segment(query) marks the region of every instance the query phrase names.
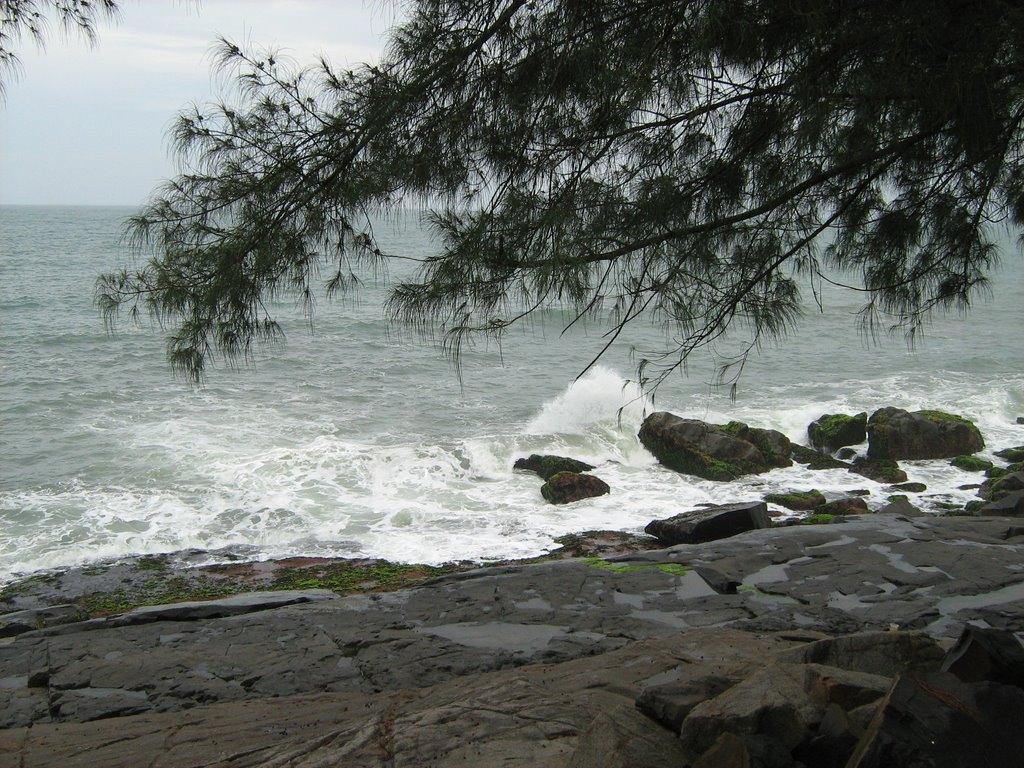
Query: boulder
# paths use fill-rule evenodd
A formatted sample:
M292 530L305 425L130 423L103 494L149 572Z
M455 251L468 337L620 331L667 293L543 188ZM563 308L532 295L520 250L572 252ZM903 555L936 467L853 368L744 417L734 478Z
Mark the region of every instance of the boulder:
M810 644L779 652L776 657L780 662L797 663L815 663L833 667L891 677L904 670L921 671L937 671L946 655L936 640L921 632L866 632L819 640Z
M959 416L939 411L927 410L912 412L887 406L874 412L868 422L868 458L889 460L951 458L962 455L976 453L984 448L984 440L978 428L970 421Z
M1024 461L1024 446L1017 446L994 452L994 455L1013 463Z
M941 666L941 671L950 672L965 682L974 682L985 680L1011 685L1024 689L1024 647L1011 631L966 625L955 646L949 650Z
M687 750L694 755L700 755L710 748L723 733L738 735L766 735L778 740L788 749L792 749L806 739L822 717L820 709L809 697L805 689L805 671L802 665L777 663L756 672L714 698L697 705L684 720L680 732L680 738Z
M778 494L769 494L764 497L765 502L778 505L794 511L805 511L814 509L827 503L825 497L816 488L809 491L796 491Z
M740 735L727 732L721 734L714 744L693 764L691 768L797 768L800 764L796 762L786 747L776 740L769 737L748 734Z
M964 471L979 472L983 472L992 468L993 464L991 461L985 460L972 455L962 455L954 458L950 461L951 465Z
M593 470L595 467L584 462L571 458L552 455L531 454L529 457L516 459L513 468L534 472L545 480L562 471L581 473Z
M650 686L643 689L635 702L637 709L674 733L678 733L685 718L695 706L722 693L737 682L737 680L719 675L706 675L692 679Z
M770 527L770 520L765 502L750 502L699 509L684 513L665 519L652 521L644 528L645 532L656 537L667 546L686 543L701 543L730 537L750 530Z
M857 458L853 463L849 471L880 483L901 483L907 481L907 474L900 468L895 460L881 459Z
M654 412L645 419L638 433L640 441L664 466L682 473L695 475L706 479L726 481L748 474L764 472L771 468L771 464L759 448L749 441L731 435L716 426L699 420L682 418L667 412Z
M927 490L927 485L919 482L905 482L894 484L891 488L892 491L901 491L907 493L921 493Z
M831 456L805 446L797 445L793 445L791 451L791 458L797 463L806 465L810 470L819 470L837 468L843 468L848 469L850 465Z
M776 430L753 427L739 421L732 421L718 427L725 433L754 445L762 453L769 467L783 468L791 466L793 462L791 458L792 444L786 435Z
M834 500L823 505L814 511L820 514L837 515L860 514L870 511L867 504L863 498L854 496Z
M561 471L550 477L541 488L542 496L552 504L564 504L599 496L610 493L609 485L596 476L566 471Z
M674 765L683 765L684 754L681 746L673 734L631 710L617 707L609 711L600 712L580 735L577 747L568 763L569 768L661 768Z
M1002 496L997 500L985 504L977 510L977 514L987 516L1001 516L1024 517L1024 491L1015 491Z
M831 453L843 447L860 444L866 440L867 413L863 412L852 416L845 414L824 414L808 426L808 434L811 444L817 449Z
M899 495L899 496L890 497L889 503L877 510L878 514L891 514L907 516L920 516L925 514L922 510L911 503L906 496Z
M918 766L922 768L984 768L1019 765L1024 751L1024 691L1016 687L987 681L965 683L949 672L907 673L899 675L881 704L847 764L847 768L890 768L894 766Z

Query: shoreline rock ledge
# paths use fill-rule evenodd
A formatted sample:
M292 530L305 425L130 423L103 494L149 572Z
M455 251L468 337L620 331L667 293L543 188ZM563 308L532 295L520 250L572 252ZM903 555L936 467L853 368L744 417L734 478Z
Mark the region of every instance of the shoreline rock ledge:
M672 768L768 764L786 767L845 765L878 767L921 733L899 734L914 699L928 699L946 736L914 742L917 765L995 766L1009 749L1021 753L1021 728L1006 728L997 711L1019 719L1020 637L1024 632L1024 533L1012 518L916 517L873 513L850 517L844 524L758 529L716 541L619 555L509 564L447 574L420 586L391 592L339 595L323 591L157 606L22 632L0 641L0 766L232 766L493 766ZM966 754L955 752L965 710L1000 738L968 742ZM984 700L998 702L996 715L985 714ZM959 638L960 651L944 655Z

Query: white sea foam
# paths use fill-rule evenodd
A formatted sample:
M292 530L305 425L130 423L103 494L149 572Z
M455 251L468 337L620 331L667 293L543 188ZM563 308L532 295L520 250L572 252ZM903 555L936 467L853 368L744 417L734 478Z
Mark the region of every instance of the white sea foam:
M965 321L947 324L931 346L911 355L899 344L877 349L833 340L855 338L848 314L812 318L809 332L750 362L736 400L710 385L714 372L697 358L688 377L667 381L653 405L626 381L634 368L629 348L613 347L604 363L577 379L597 340L576 329L562 336L562 313L542 314L533 333L510 337L501 357L492 347L467 350L461 383L437 351L390 332L375 303L322 308L315 337L305 335L301 313L284 314L290 340L247 372L215 372L206 389L193 390L167 373L162 339L154 330L130 329L124 336L106 337L91 300L95 274L120 262L111 249L122 214L82 209L66 219L67 228L86 217L110 240L82 241L76 258L55 260L56 246L46 238L52 217L2 209L5 266L14 277L0 285L0 328L6 335L0 413L4 458L0 473L0 581L17 573L133 554L237 547L248 556L357 555L426 562L529 556L544 551L559 534L594 528L640 530L650 520L708 503L759 499L769 492L817 488L832 498L866 488L871 506L882 506L891 489L842 470L813 472L799 465L724 484L681 475L660 467L635 436L645 413L655 409L715 422L734 420L780 430L796 442L806 442L806 424L824 413L871 411L886 405L947 410L976 420L988 443L982 455L1024 442L1024 430L1013 421L1024 412L1024 352L990 340L1024 325L1017 298L1024 289L1024 268L1006 277L1006 294ZM543 502L535 475L511 470L514 459L532 453L565 454L590 462L613 489L608 496L559 508ZM973 499L975 492L958 488L982 478L936 461L904 463L909 475L929 487L911 500L932 512ZM17 286L46 290L60 280L61 307L23 302ZM661 330L637 328L636 346L649 349L665 342Z

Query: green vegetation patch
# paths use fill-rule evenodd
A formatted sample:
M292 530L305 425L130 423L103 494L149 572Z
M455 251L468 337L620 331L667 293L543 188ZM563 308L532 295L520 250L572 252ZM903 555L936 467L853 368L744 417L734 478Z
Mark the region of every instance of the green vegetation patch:
M950 465L965 471L971 471L982 472L992 468L994 466L991 461L985 460L972 455L962 455L954 458L950 461Z
M468 563L448 563L438 566L396 563L388 561L379 561L369 564L342 562L278 569L269 589L280 590L327 589L342 593L362 591L388 591L424 582L451 573L467 570L477 565Z
M580 560L595 568L620 573L630 573L648 570L658 570L672 575L681 576L685 575L689 570L687 566L680 564L667 563L653 564L620 564L596 557L587 557Z
M1024 462L1024 446L1017 446L994 452L995 456L999 457L1011 462Z
M766 502L776 504L791 510L803 510L812 509L824 505L826 502L825 496L815 489L807 491L786 493L782 494L767 494L764 498Z
M926 417L933 421L942 422L953 422L973 425L973 422L960 416L937 410L920 410L915 413Z
M821 525L834 523L836 516L828 513L816 513L809 515L800 520L800 525Z

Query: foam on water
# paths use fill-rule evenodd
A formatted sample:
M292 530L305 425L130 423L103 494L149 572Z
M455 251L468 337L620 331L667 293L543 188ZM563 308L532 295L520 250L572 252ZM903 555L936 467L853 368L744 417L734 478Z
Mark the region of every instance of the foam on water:
M823 355L813 334L753 361L737 400L706 384L714 374L695 361L689 377L669 381L652 404L625 378L634 370L629 348L614 348L606 363L575 379L594 351L586 333L562 335L563 313L544 313L533 333L511 338L502 353L486 348L467 351L465 381L459 382L437 350L393 335L380 315L376 294L363 305L321 308L315 337L304 334L301 313L294 313L288 345L270 352L253 371L216 372L205 390L192 390L168 374L160 335L144 327L107 337L90 301L95 274L121 261L111 254L121 211L22 212L0 208L5 218L0 328L3 344L0 413L0 582L14 574L134 554L234 548L250 558L304 555L384 557L407 561L483 560L538 555L563 533L603 528L639 531L647 522L703 504L761 499L766 493L817 488L832 498L867 488L872 506L884 504L888 487L840 470L813 472L799 465L724 484L678 474L660 467L635 436L644 415L655 409L720 423L735 419L778 430L805 444L807 423L824 413L853 413L888 406L943 409L975 419L988 441L984 454L1024 442L1024 430L1013 421L1024 412L1024 362L1019 348L1003 344L996 355L971 339L1023 325L1016 297L1024 287L1024 274L1011 276L1008 297L973 334L953 325L934 353L836 348ZM532 453L566 454L592 463L613 489L609 496L556 508L543 501L537 476L511 470L514 459ZM938 461L905 463L911 478L929 485L913 502L934 511L975 498L960 486L982 479ZM58 306L23 300L61 282ZM847 315L820 327L827 338L847 338ZM660 330L639 330L638 348L654 348L664 341ZM92 233L76 240L67 231Z

